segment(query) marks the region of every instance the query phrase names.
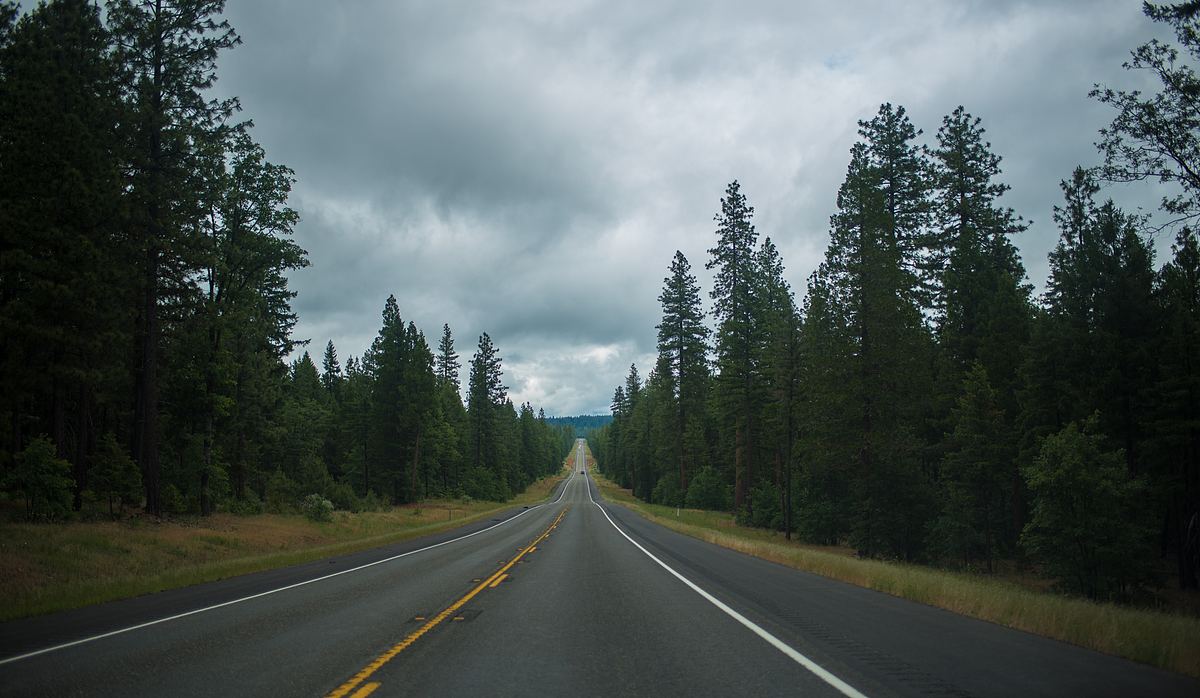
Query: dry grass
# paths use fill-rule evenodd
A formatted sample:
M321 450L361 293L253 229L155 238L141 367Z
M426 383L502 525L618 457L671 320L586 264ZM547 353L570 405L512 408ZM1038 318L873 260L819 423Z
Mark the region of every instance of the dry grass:
M1099 603L1035 590L1004 580L913 565L857 559L852 550L790 543L774 532L737 526L728 514L645 504L592 471L605 497L677 532L791 567L969 616L1200 678L1200 618Z
M317 523L298 515L239 516L219 513L210 517L159 522L142 521L71 523L56 525L16 523L0 524L0 621L36 615L175 588L354 552L452 528L512 507L532 504L545 499L566 472L540 480L508 503L433 500L374 513L335 512L333 522Z

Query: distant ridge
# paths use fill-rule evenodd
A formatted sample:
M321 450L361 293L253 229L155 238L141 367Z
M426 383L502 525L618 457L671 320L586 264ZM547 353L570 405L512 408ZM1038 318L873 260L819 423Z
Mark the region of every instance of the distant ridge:
M580 416L548 417L546 421L552 426L568 425L573 427L577 436L582 436L589 430L601 427L610 423L612 420L612 415L578 415Z

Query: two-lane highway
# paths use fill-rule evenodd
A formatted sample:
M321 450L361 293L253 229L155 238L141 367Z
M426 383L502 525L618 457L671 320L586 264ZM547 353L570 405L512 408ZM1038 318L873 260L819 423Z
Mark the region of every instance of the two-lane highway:
M1194 680L782 567L673 533L618 506L604 504L587 474L580 441L572 474L546 504L455 532L343 559L0 626L0 695L221 694L242 695L730 695L1111 695L1200 696L1200 683ZM12 661L12 656L133 626L186 611L200 611Z

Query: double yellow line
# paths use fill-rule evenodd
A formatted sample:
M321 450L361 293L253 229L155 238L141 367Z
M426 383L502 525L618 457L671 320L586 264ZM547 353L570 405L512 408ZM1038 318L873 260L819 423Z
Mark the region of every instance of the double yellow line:
M506 578L509 570L527 554L533 551L540 542L547 538L568 511L565 507L550 525L541 534L498 570L448 607L429 620L418 629L375 659L346 682L328 694L326 698L343 698L354 692L351 698L365 698L381 685L377 682L362 684L390 660L413 644L421 637L453 614L486 588L494 588Z

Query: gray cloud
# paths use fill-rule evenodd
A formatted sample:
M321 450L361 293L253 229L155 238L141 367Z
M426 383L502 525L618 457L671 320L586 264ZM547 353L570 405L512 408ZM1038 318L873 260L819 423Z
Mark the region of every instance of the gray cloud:
M297 170L294 202L303 217L296 238L310 253L314 265L293 275L300 334L321 345L331 337L342 355L362 353L376 332L385 296L395 292L404 318L414 320L434 343L444 322L450 322L465 360L482 330L500 346L513 396L560 414L603 411L631 361L649 369L660 284L675 248L687 254L707 293L709 278L703 268L723 187L737 177L757 210L757 230L777 241L798 295L825 250L828 222L859 119L869 118L884 100L904 105L931 142L943 115L960 103L980 117L1004 162L1008 204L1035 224L1018 242L1034 283L1045 280L1045 256L1056 238L1049 212L1059 198L1057 184L1078 163L1093 164L1095 132L1111 115L1085 95L1094 82L1138 85L1120 66L1129 50L1154 32L1133 2L1001 3L997 2L857 3L536 2L495 4L439 2L230 0L227 15L246 43L224 57L218 91L239 96L271 158ZM1153 205L1157 195L1131 189L1112 192L1126 206Z

